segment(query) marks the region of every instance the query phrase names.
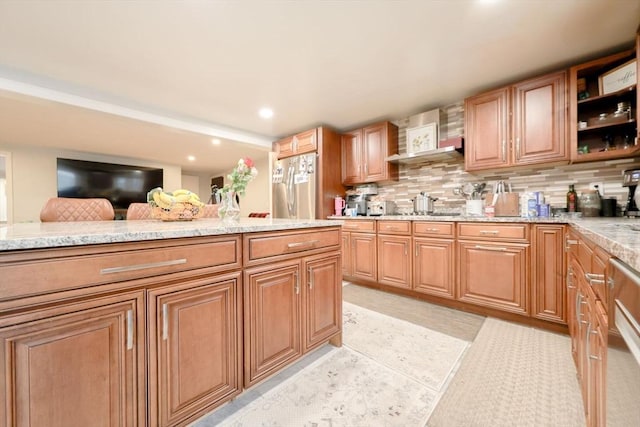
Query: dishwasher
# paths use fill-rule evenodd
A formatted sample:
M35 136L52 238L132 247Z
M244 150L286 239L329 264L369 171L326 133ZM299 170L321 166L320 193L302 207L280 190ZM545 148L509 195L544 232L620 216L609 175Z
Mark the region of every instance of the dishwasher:
M640 426L640 273L618 259L612 258L609 262L608 274L609 278L609 297L606 372L606 418L608 427L617 427Z

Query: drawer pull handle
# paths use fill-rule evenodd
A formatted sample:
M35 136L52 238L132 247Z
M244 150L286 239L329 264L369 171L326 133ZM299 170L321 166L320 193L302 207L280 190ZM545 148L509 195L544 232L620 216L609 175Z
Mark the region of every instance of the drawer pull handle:
M311 241L300 242L288 243L287 245L287 249L294 249L302 247L314 247L318 242L319 244L319 240L309 240Z
M505 247L494 247L477 245L476 244L475 248L478 249L493 251L499 251L501 252L509 250Z
M127 313L127 342L126 346L127 350L129 350L133 349L133 310L128 310Z
M579 244L578 243L578 240L567 239L566 242L565 250L568 251L572 250L571 249L570 246Z
M296 296L297 295L299 295L300 291L299 276L298 271L294 272L295 280L294 288Z
M599 357L595 355L589 355L589 358L592 360L597 360L597 361L601 360L600 357Z
M104 268L100 270L100 274L109 274L125 272L147 269L185 264L188 261L184 258L167 261L164 261L152 263L139 264L127 266L114 267Z
M437 228L427 228L426 231L431 232L439 232L441 231Z
M162 335L163 340L167 340L168 338L168 330L169 326L168 317L168 308L167 303L164 303L162 307L163 326L163 330Z
M308 283L309 289L313 289L313 270L310 266L308 269L309 278Z
M343 226L344 228L353 229L357 229L360 227L356 224L344 224Z
M479 233L483 235L495 235L499 234L499 231L495 230L481 230Z
M392 230L394 231L399 230L399 227L395 226L386 226L385 228L388 230Z

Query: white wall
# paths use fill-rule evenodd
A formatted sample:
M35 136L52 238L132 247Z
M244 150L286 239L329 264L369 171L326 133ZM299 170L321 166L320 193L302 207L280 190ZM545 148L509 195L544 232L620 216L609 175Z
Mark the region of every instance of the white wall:
M0 151L5 151L12 154L12 173L13 201L11 209L14 223L23 222L38 222L41 209L49 198L57 196L57 182L56 159L59 157L83 160L121 164L163 168L164 188L171 189L182 188L182 181L181 168L177 166L159 164L143 160L61 150L22 146L0 145Z

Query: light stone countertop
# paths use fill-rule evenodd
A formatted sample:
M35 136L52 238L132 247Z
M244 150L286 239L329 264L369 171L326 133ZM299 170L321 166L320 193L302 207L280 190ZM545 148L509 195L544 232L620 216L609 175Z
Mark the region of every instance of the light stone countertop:
M199 219L191 221L164 222L157 220L69 222L27 223L0 226L0 251L46 248L95 244L156 240L162 239L258 232L324 227L341 225L335 221L325 220L300 220L257 218L242 218L237 223L228 224L219 219Z
M463 222L477 222L530 223L534 224L541 223L552 223L569 224L584 236L627 264L640 273L640 218L622 218L618 217L612 218L598 218L540 217L534 218L512 217L480 217L459 215L455 216L407 215L390 215L388 216L373 216L343 217L333 216L329 218L349 221L366 220L397 220Z

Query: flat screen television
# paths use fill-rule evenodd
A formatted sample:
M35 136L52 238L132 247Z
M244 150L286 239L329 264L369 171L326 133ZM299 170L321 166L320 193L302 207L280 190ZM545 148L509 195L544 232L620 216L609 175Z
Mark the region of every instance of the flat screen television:
M163 169L95 162L80 160L57 158L57 181L58 197L79 198L105 198L109 200L115 209L127 209L131 202L147 202L147 192L154 188L163 186Z

